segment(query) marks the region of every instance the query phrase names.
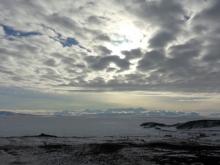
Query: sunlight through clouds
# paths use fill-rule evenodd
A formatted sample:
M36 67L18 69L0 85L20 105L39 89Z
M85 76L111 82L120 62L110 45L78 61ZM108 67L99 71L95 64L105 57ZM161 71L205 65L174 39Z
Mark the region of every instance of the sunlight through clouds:
M207 1L203 0L185 0L181 1L175 0L128 0L92 1L88 0L78 1L60 1L56 0L46 1L41 0L35 1L25 1L1 0L0 7L1 12L0 21L0 87L16 87L40 92L65 93L73 93L77 91L119 92L136 91L172 92L216 93L220 92L219 81L220 83L219 30L220 2L216 0ZM182 104L188 99L180 99Z

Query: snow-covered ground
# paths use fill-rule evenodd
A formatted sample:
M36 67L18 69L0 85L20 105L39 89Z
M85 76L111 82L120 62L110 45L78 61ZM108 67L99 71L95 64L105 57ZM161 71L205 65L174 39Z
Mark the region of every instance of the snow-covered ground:
M220 163L220 133L210 134L207 132L202 131L207 136L202 136L189 132L184 132L184 134L180 132L173 133L165 132L163 131L157 135L153 134L146 134L146 136L128 136L116 137L112 136L102 137L43 137L36 136L30 137L18 137L0 138L0 164L5 165L19 165L23 164L40 165L44 164L47 165L121 165L141 165L172 164L199 164L203 165L209 164L216 165Z
M91 114L76 116L34 115L8 113L1 113L0 118L0 164L5 165L27 164L40 165L42 164L53 165L115 165L120 164L121 165L172 164L211 164L220 164L220 127L195 129L189 130L179 130L172 127L154 128L144 128L139 125L146 122L156 122L168 124L173 124L200 119L206 119L205 117L195 116L179 116L169 117L138 115L131 114L97 115ZM34 136L42 133L58 136L59 137Z

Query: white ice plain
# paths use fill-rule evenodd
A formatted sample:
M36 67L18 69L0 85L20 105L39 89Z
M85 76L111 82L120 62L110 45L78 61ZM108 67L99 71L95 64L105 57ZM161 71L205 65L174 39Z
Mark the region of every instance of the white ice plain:
M220 163L220 127L195 129L189 130L178 130L172 127L156 128L146 128L140 127L140 124L147 122L155 122L167 124L172 124L201 119L207 119L207 117L195 116L175 116L169 117L137 115L132 114L128 115L117 114L115 115L88 115L76 116L34 115L12 114L7 114L0 117L0 164L4 165L29 164L38 165L42 164L55 165L115 165L119 164L123 165L170 164L174 164L178 163L187 164L199 163L204 165L208 163L216 164ZM36 136L41 134L41 133L58 136L56 137Z

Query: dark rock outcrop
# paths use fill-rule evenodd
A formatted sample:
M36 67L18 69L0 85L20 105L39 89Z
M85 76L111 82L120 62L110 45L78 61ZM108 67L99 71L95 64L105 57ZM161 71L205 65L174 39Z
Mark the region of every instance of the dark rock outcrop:
M162 123L150 122L145 122L147 123L143 123L139 126L141 126L145 128L149 128L160 127L164 127L169 125L167 125Z
M189 129L204 128L219 127L220 127L220 120L194 120L196 121L191 121L177 125L176 128L179 129Z
M152 128L169 127L174 127L178 129L192 129L205 128L220 127L220 120L197 120L193 121L189 121L184 123L179 123L171 125L167 125L162 123L151 122L147 122L140 125L141 127L148 128Z
M52 135L42 133L39 135L35 137L56 137L58 136Z

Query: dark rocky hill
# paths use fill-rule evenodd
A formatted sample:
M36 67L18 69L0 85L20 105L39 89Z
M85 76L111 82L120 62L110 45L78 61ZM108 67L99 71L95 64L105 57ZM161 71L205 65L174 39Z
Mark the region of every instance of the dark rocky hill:
M192 129L205 128L220 127L220 120L193 120L195 121L190 121L183 123L179 123L171 125L167 125L162 123L150 122L143 123L139 126L146 128L150 128L167 127L176 127L178 129Z

